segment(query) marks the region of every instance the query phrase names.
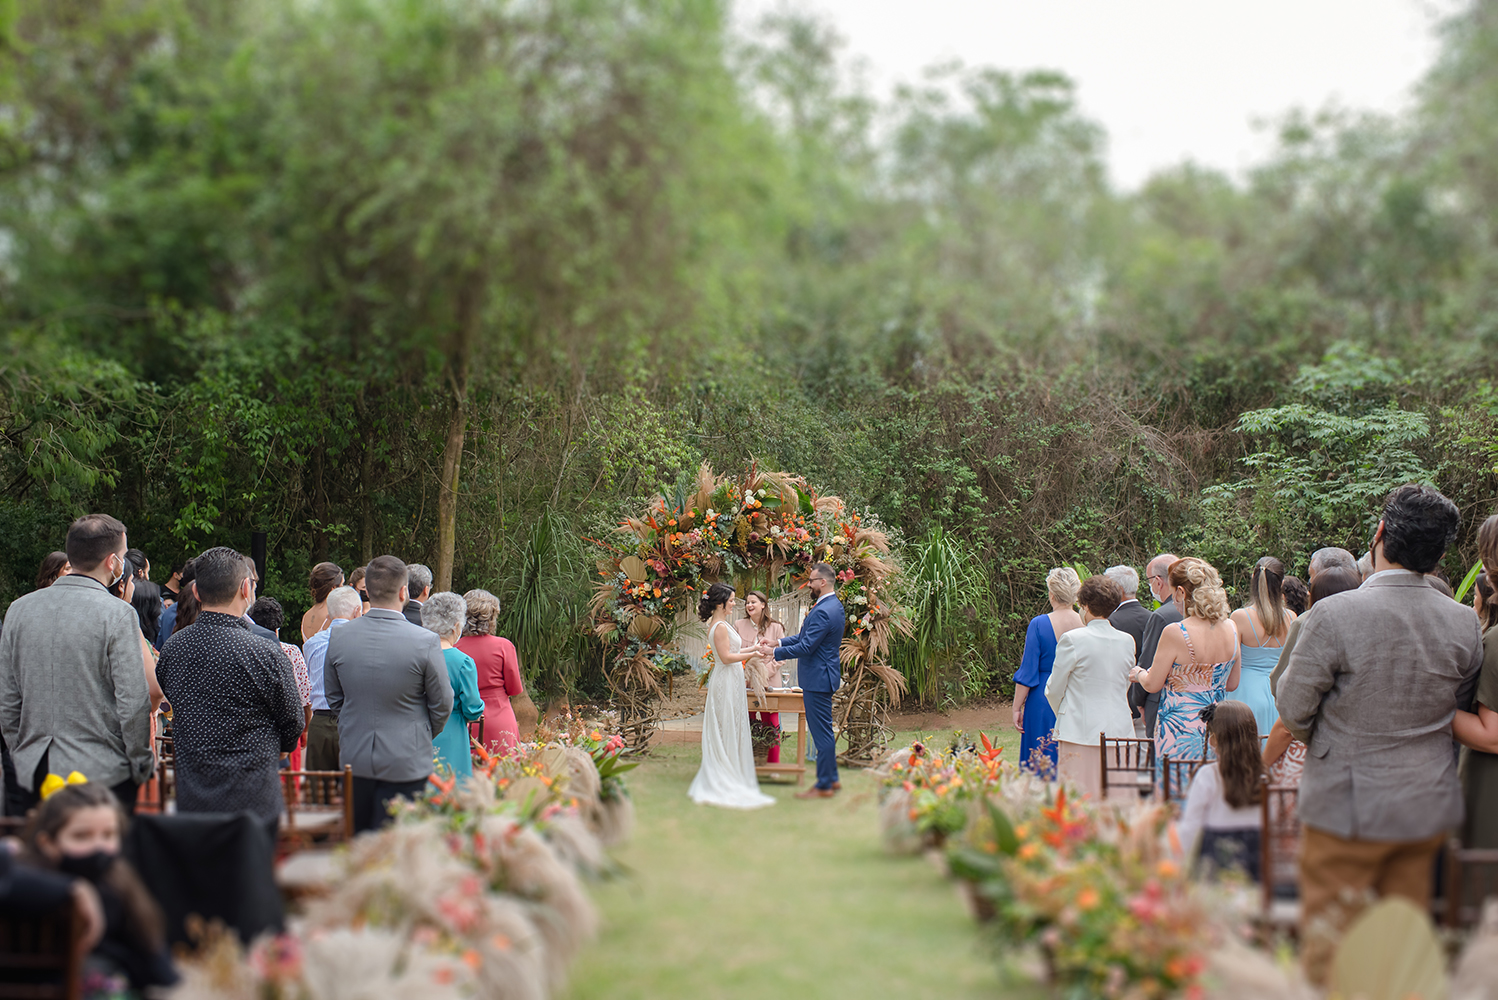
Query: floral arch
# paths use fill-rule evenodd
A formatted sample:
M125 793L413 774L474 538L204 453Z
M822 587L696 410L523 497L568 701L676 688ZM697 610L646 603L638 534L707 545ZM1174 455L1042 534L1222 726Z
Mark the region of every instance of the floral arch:
M741 593L759 584L771 595L805 585L811 564L827 561L838 574L838 595L848 616L841 648L844 682L834 704L834 719L849 742L843 760L855 764L872 764L888 740L888 706L898 704L906 686L904 677L887 663L893 634L910 634L910 620L896 600L894 582L899 570L887 537L874 520L833 496L821 496L802 477L751 467L740 475L719 476L704 462L693 491L653 498L644 513L621 522L613 539L600 542L599 580L590 610L595 633L606 648L606 672L631 746L646 747L657 722L661 681L680 657L671 647L684 612L694 613L702 591L716 581L732 581Z

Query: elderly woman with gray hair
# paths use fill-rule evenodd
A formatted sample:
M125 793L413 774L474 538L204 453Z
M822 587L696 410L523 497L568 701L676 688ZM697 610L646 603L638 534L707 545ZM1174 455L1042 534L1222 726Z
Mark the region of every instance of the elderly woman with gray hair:
M473 659L455 647L466 622L467 608L464 599L455 593L442 592L430 596L420 609L423 627L438 634L454 697L452 712L442 732L434 737L433 746L438 766L448 768L457 779L472 777L472 760L468 724L483 717L485 706L479 692L477 669Z
M519 743L519 726L511 700L524 694L517 651L512 641L495 635L500 608L500 601L487 590L475 589L463 595L467 605L467 621L462 638L457 643L457 648L471 657L477 665L479 690L485 705L485 748L495 753Z

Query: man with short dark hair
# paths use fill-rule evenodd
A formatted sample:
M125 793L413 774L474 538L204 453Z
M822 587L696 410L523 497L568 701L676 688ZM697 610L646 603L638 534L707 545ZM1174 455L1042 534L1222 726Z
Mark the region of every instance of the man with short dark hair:
M1449 831L1459 826L1464 813L1451 728L1453 716L1474 691L1484 652L1474 610L1439 594L1424 580L1455 538L1460 523L1457 506L1430 486L1408 485L1395 490L1387 500L1370 549L1374 572L1360 588L1319 599L1308 614L1277 690L1277 706L1288 730L1308 745L1297 810L1304 828L1301 854L1302 958L1310 981L1324 985L1341 931L1355 918L1369 895L1407 897L1422 911L1428 910L1434 857Z
M798 798L832 797L841 787L837 769L836 739L832 724L832 697L841 685L840 648L846 625L845 611L836 595L836 575L827 563L816 563L810 569L808 586L815 600L797 635L760 643L762 650L778 660L798 659L798 679L803 692L806 719L816 750L817 779L814 787L797 794Z
M1146 671L1153 665L1160 638L1166 627L1183 620L1183 615L1175 604L1168 578L1169 567L1179 559L1175 554L1163 553L1153 558L1146 566L1146 581L1153 596L1161 605L1153 611L1143 631L1137 665ZM1159 710L1160 692L1148 693L1137 683L1130 686L1130 705L1141 708L1147 737L1153 739Z
M390 821L389 807L394 798L419 796L433 770L433 736L441 733L453 708L453 692L437 635L406 620L402 612L410 596L408 567L398 558L388 555L375 558L367 565L364 583L371 609L329 635L323 675L327 705L337 718L340 766L351 765L354 778L354 825L357 832L380 828Z
M193 591L202 608L194 622L167 639L157 670L159 683L173 709L173 730L178 811L183 812L252 812L274 830L283 804L278 769L281 755L295 749L304 727L304 715L291 664L278 645L252 636L244 614L254 599L254 588L244 558L230 548L217 546L194 559Z
M47 774L79 771L91 781L110 787L127 811L133 811L138 786L152 774L154 762L149 725L149 695L137 616L130 606L108 592L128 571L126 526L106 514L91 514L72 522L65 547L73 572L44 590L25 595L11 604L0 632L0 729L14 760L20 789L34 806Z
M182 584L182 574L187 561L183 559L179 559L173 563L172 571L168 579L162 586L162 597L164 605L169 606L175 603L178 599L180 588Z
M408 568L408 579L409 597L402 610L407 620L416 625L422 626L421 607L430 596L433 579L432 571L423 564L410 564Z

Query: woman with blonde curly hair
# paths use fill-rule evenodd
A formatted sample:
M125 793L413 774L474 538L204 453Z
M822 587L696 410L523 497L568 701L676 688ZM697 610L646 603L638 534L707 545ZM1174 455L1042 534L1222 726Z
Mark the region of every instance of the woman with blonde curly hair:
M466 611L466 622L455 648L473 659L477 669L479 692L484 704L484 741L488 750L495 753L519 743L519 726L511 700L524 694L517 650L509 639L495 635L500 607L498 598L486 590L476 589L463 594Z
M1083 626L1082 618L1074 608L1081 586L1079 575L1068 566L1049 570L1046 579L1051 612L1033 617L1029 623L1021 664L1014 677L1015 691L1013 710L1014 725L1022 734L1018 765L1049 777L1055 775L1057 760L1057 746L1052 734L1056 721L1056 716L1044 693L1054 665L1058 640L1065 633ZM1035 687L1041 690L1041 697L1028 697Z
M1130 676L1148 692L1161 692L1156 732L1157 774L1161 769L1164 755L1176 759L1205 759L1207 727L1200 714L1204 707L1224 700L1228 692L1238 689L1241 665L1237 630L1231 619L1231 609L1220 576L1210 564L1198 558L1184 558L1172 563L1166 574L1176 605L1185 615L1184 621L1163 630L1152 665L1135 667Z

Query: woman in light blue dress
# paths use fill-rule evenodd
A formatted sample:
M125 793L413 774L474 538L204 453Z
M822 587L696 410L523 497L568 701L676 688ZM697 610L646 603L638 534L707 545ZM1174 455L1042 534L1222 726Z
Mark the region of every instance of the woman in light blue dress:
M444 660L454 696L452 711L444 728L433 740L435 765L449 771L460 781L472 777L472 755L468 725L484 716L484 702L479 692L477 666L473 658L455 647L467 618L467 607L464 598L455 593L443 592L431 596L421 607L422 625L439 636Z
M1048 778L1056 776L1057 748L1053 733L1056 717L1045 695L1045 688L1054 664L1057 641L1062 634L1084 625L1075 607L1081 583L1076 571L1066 567L1051 569L1046 578L1052 612L1034 617L1029 623L1021 664L1015 676L1014 724L1022 733L1018 765ZM1037 687L1040 694L1030 696Z
M1250 605L1234 612L1232 617L1241 637L1241 679L1236 691L1228 694L1226 700L1242 701L1253 710L1260 738L1267 736L1279 716L1271 685L1271 676L1280 656L1290 623L1296 616L1285 607L1282 589L1285 568L1279 559L1267 555L1257 563L1252 576Z

